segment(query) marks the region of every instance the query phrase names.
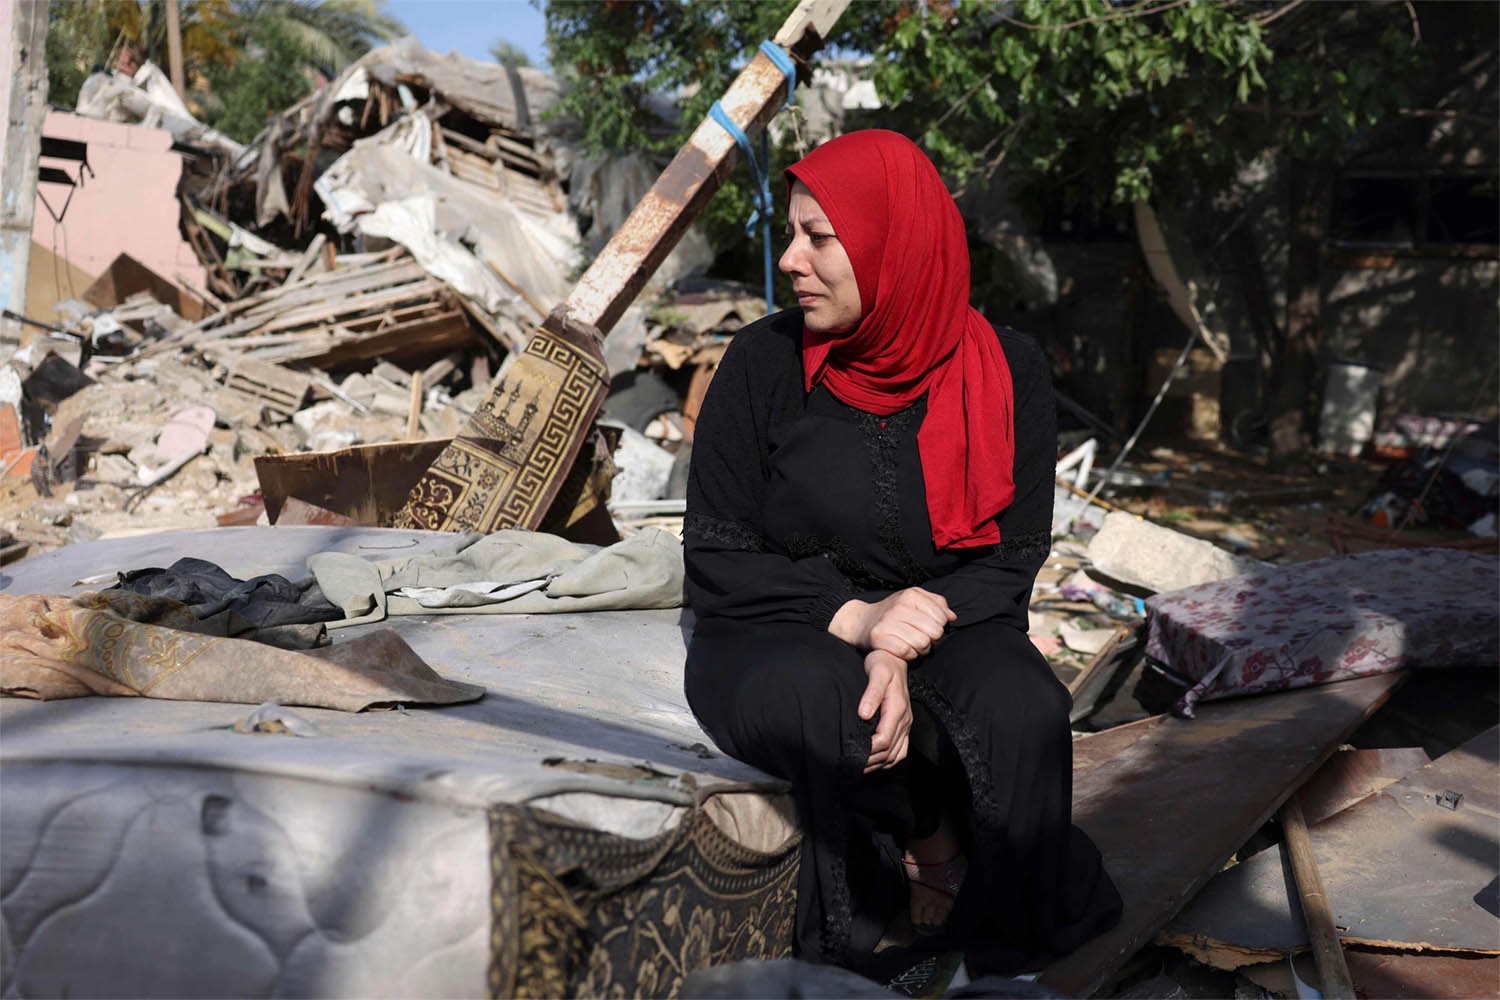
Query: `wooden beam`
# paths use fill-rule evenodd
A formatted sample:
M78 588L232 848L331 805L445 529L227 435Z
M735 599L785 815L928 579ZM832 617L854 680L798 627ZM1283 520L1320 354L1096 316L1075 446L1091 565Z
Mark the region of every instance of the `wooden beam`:
M1355 1000L1355 992L1324 887L1320 876L1307 825L1297 796L1293 794L1281 808L1280 815L1285 847L1291 862L1297 892L1319 976L1323 996L1329 1000Z
M739 153L736 142L718 122L706 117L607 245L601 251L562 307L570 320L608 332L734 167ZM719 100L726 114L749 136L760 130L781 107L787 95L788 82L770 58L759 51ZM804 58L817 49L847 4L847 0L803 0L775 36L775 43Z

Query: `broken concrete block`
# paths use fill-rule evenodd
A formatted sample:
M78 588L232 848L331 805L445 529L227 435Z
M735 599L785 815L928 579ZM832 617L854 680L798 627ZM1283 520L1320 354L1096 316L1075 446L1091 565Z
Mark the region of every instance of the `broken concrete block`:
M1208 542L1156 525L1124 512L1111 512L1104 519L1102 527L1089 543L1088 556L1094 569L1110 579L1155 592L1166 592L1216 581L1264 568L1258 561L1232 555Z

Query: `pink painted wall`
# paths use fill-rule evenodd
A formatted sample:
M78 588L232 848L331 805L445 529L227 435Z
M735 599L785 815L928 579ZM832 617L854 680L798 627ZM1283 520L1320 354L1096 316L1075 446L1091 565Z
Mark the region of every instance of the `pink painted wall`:
M181 283L178 274L200 287L206 282L203 269L179 230L180 205L175 194L182 170L181 156L170 151L172 137L166 130L103 121L49 109L43 129L44 136L87 142L88 159L95 176L85 175L58 227L41 201L43 194L54 211L60 211L69 191L59 184L39 183L32 238L90 275L99 276L119 253L127 253L168 280ZM78 164L42 158L42 165L60 167L76 179Z

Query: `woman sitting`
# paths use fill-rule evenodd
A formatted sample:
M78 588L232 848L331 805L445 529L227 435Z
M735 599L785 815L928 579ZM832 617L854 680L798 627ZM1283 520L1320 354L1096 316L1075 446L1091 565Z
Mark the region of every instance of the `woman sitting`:
M780 261L801 307L771 315L737 333L717 371L697 424L685 527L688 598L698 617L686 664L686 695L701 724L726 753L792 782L805 834L796 941L797 954L877 974L902 967L916 949L961 949L972 976L1024 971L1073 948L1117 920L1120 901L1091 842L1070 823L1071 749L1068 694L1026 636L1028 601L1036 573L1049 553L1056 430L1048 367L1033 340L1009 330L995 331L969 303L969 261L963 222L933 165L913 143L895 133L871 129L829 141L788 170L788 247Z

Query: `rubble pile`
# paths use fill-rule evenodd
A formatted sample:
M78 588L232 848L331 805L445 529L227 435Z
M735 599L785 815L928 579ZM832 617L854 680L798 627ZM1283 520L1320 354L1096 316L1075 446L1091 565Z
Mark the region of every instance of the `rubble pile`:
M322 90L276 116L254 142L244 147L196 122L153 64L131 77L99 73L80 92L80 115L168 130L184 160L178 226L202 268L203 288L181 275L164 276L124 254L78 298L57 303L58 323L25 322L19 345L0 345L0 455L6 467L0 499L0 541L6 561L99 535L254 522L265 507L253 459L392 442L451 439L481 400L508 358L522 350L550 307L565 298L585 245L597 245L624 217L599 206L599 188L649 182L634 157L611 166L575 155L567 124L542 120L559 87L544 73L434 54L411 38L368 53ZM612 401L608 412L630 434L613 464L635 466L615 490L623 528L650 523L679 529L692 417L732 330L764 314L764 302L738 285L698 281L675 291L656 285L618 323L605 345L612 373L647 388ZM186 410L207 407L213 418L203 434L182 436ZM700 260L665 269L677 275L702 267Z

